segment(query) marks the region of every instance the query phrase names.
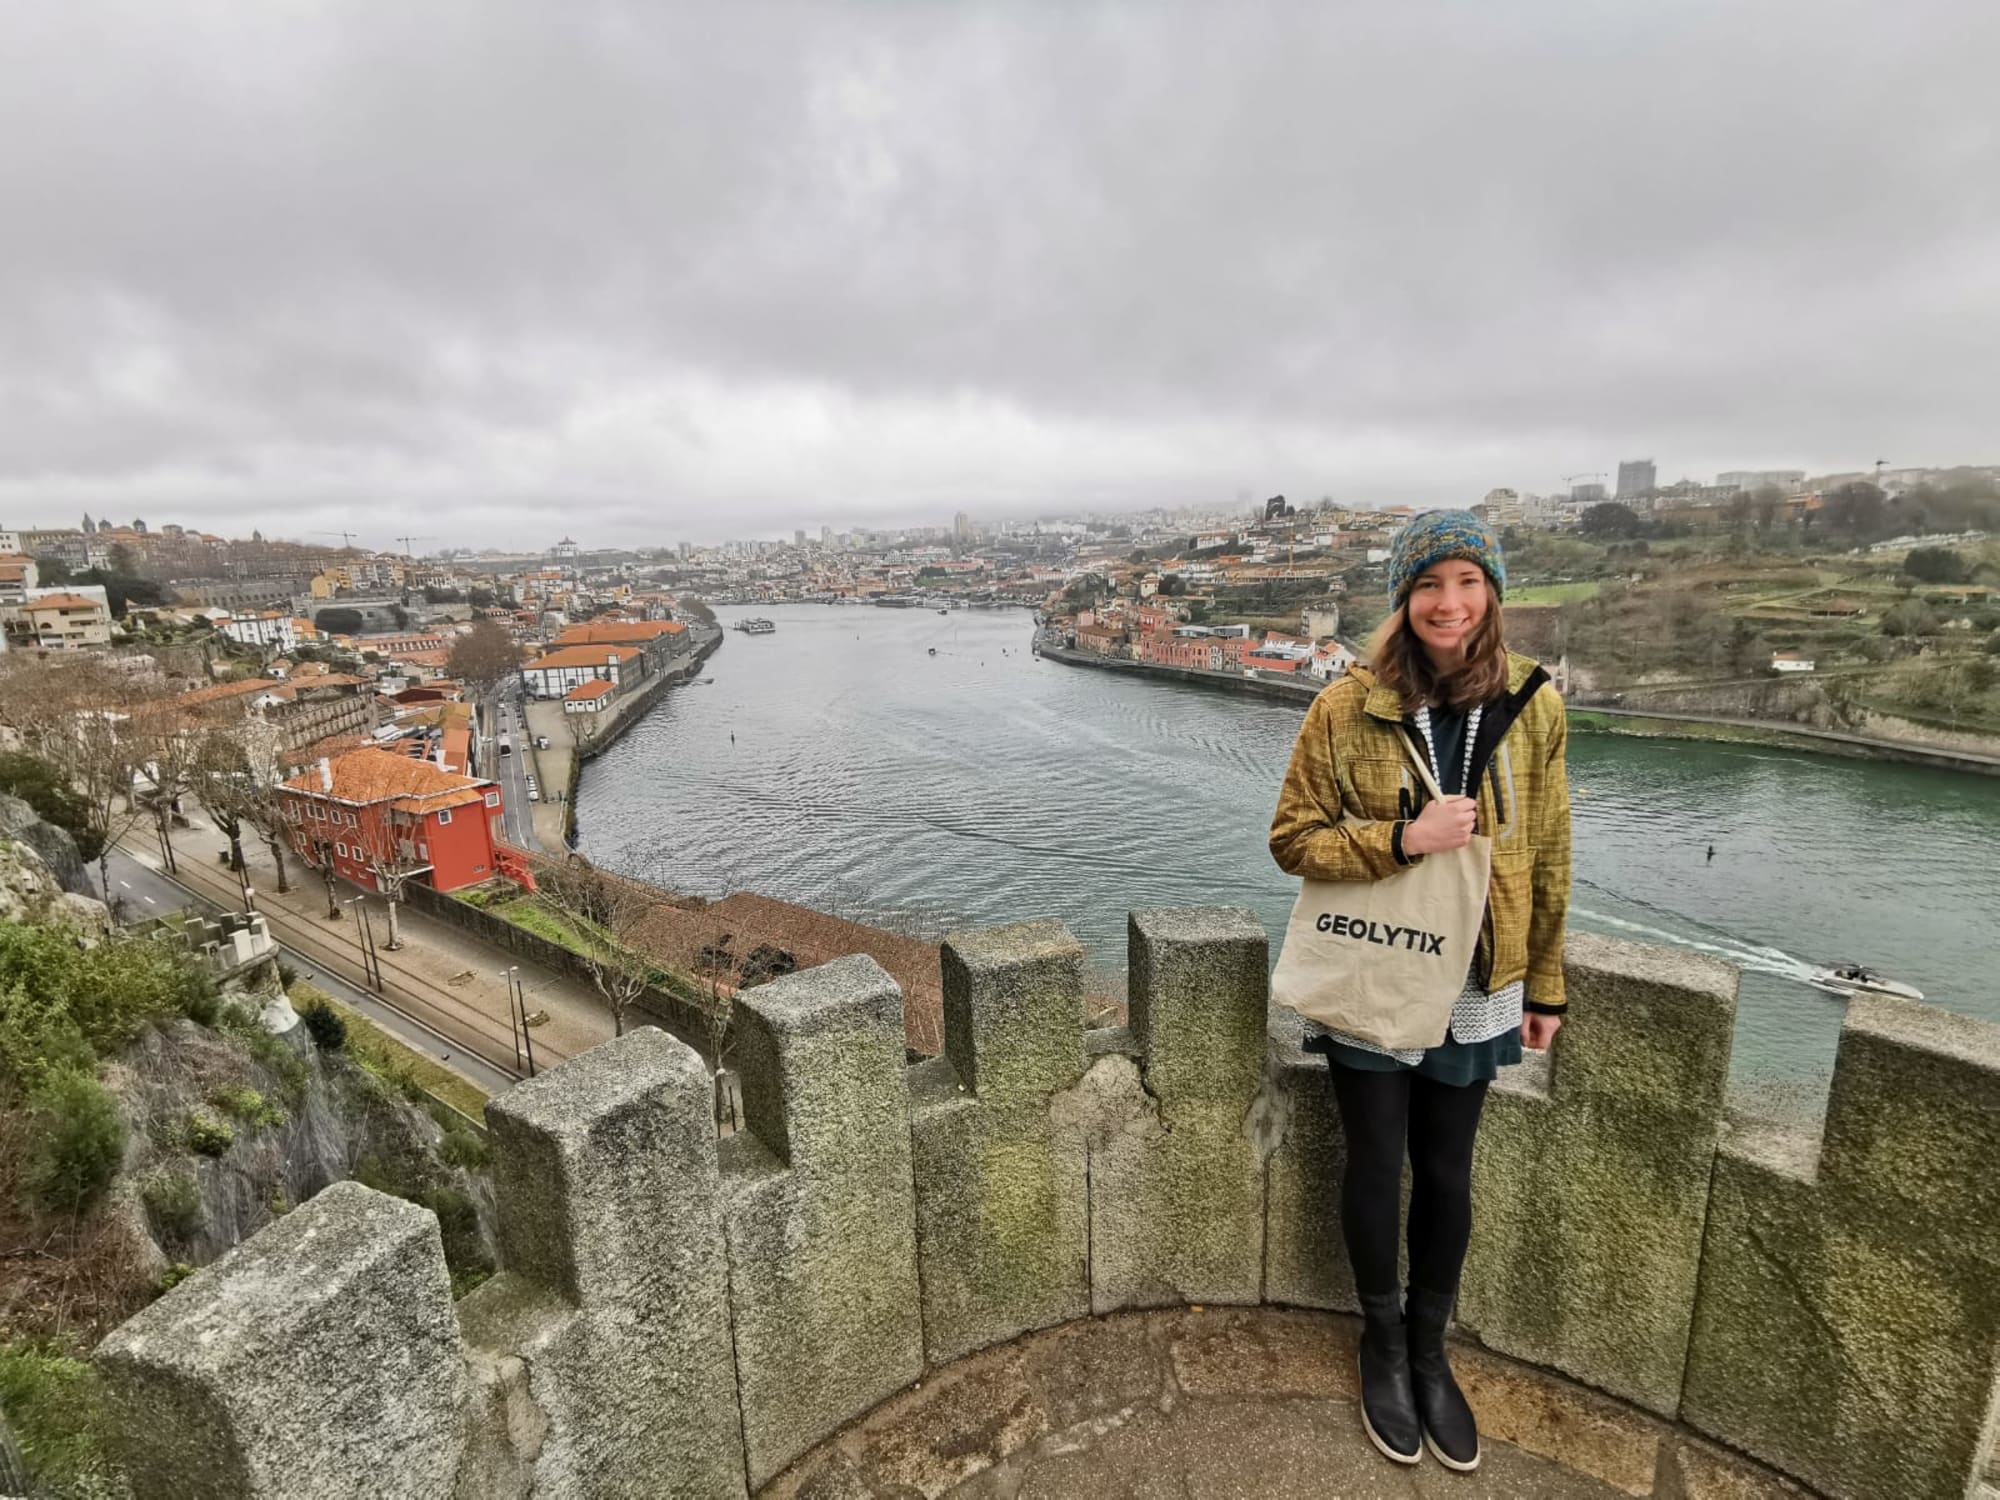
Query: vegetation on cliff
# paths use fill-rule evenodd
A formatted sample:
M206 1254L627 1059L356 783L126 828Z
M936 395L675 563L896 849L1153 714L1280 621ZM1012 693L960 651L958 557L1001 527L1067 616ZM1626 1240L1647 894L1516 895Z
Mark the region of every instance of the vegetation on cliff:
M334 1018L309 1027L293 1019L277 962L268 960L218 982L172 932L110 934L97 904L63 893L27 846L0 837L0 1192L0 1465L23 1460L41 1489L56 1495L118 1495L123 1486L102 1455L97 1385L86 1355L100 1335L160 1293L336 1180L350 1177L430 1207L439 1217L456 1286L467 1290L492 1272L490 1193L483 1136L472 1121L484 1100L460 1080L451 1104L434 1097L444 1082L357 1015L341 1015L307 985L293 986L299 1008Z

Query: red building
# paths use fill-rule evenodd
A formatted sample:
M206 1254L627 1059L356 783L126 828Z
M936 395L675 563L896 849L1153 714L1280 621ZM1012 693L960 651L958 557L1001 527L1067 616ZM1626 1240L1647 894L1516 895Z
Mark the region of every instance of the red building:
M501 793L496 783L371 746L324 759L281 786L295 850L317 868L322 849L338 875L361 886L382 889L384 871L420 879L442 892L476 884L499 874L501 855Z

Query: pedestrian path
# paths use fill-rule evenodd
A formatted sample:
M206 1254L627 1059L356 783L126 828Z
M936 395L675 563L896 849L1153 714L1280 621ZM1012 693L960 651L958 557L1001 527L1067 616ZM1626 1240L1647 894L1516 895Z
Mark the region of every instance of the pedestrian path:
M370 914L383 981L382 998L493 1066L526 1072L525 1053L517 1069L516 1029L511 1017L509 968L515 969L527 1013L548 1016L527 1033L537 1068L548 1066L606 1040L614 1033L608 1010L589 986L487 945L404 904L397 913L403 948L387 951L383 897L339 881L336 887L343 918L329 922L323 878L288 856L289 892L280 893L267 849L245 845L254 899L280 941L350 982L371 988L363 968L356 898ZM212 827L199 827L176 834L178 879L205 898L229 909L242 905L237 878L219 859L228 841ZM125 849L135 861L157 871L162 863L157 850L138 843Z

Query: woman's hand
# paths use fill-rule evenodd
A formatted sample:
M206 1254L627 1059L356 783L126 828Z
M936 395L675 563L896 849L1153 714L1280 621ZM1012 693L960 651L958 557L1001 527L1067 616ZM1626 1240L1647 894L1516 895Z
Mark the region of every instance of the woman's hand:
M1473 835L1477 814L1477 800L1464 796L1449 796L1431 800L1404 829L1402 846L1405 854L1422 855L1465 847Z
M1562 1016L1527 1011L1523 1016L1522 1035L1523 1047L1529 1050L1542 1051L1549 1047L1562 1024Z

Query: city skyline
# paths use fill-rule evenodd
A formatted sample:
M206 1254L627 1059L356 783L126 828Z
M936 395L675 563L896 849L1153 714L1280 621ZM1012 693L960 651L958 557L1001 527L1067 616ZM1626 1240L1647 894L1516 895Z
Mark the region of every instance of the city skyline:
M1402 13L1083 9L482 7L472 25L339 3L305 15L85 1L0 15L16 82L0 163L23 210L0 255L0 394L13 421L0 460L0 514L14 527L82 512L164 516L222 534L444 531L520 548L584 528L614 546L1097 509L1222 505L1244 488L1366 505L1467 503L1496 486L1551 492L1565 475L1652 454L1667 477L1786 466L1827 473L1920 454L1988 463L1987 393L2000 386L2000 204L1976 185L2000 177L1984 83L2000 53L2000 12L1934 0L1828 22L1806 3L1609 17L1554 3Z

